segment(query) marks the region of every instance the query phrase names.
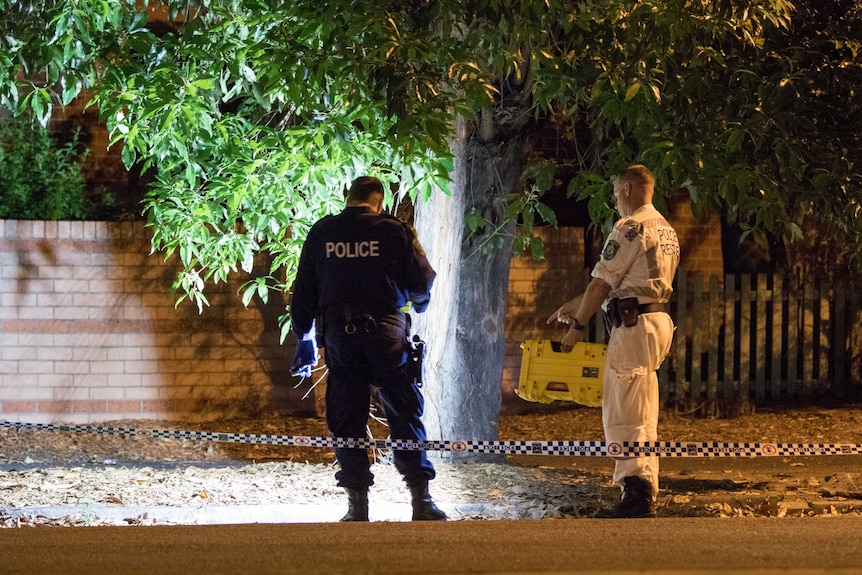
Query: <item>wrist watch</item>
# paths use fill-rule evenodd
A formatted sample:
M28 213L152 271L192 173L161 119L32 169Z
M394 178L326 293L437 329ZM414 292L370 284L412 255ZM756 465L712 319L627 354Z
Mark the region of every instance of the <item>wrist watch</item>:
M571 330L582 331L585 329L585 326L580 323L577 318L573 318L570 327Z

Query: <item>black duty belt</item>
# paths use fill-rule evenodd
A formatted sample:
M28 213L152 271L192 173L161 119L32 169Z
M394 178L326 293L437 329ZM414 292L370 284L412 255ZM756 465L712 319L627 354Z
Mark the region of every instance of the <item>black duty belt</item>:
M658 312L666 312L667 308L666 304L662 303L650 303L646 304L638 304L638 310L639 314L653 313Z
M631 327L635 326L639 315L658 312L666 312L666 304L662 303L656 303L638 304L636 296L627 298L614 298L608 304L606 318L610 327L618 327L622 326Z
M358 331L371 332L376 331L379 319L385 318L389 321L401 321L407 327L407 317L401 310L390 305L376 304L337 304L326 306L320 310L318 321L321 336L326 326L336 326L340 329L344 329L345 333L352 334Z

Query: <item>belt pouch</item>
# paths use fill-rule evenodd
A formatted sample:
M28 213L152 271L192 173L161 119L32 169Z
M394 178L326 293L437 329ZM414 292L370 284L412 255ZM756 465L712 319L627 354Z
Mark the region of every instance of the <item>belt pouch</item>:
M628 327L633 327L637 325L639 313L638 308L638 301L636 297L632 297L628 298L618 299L618 310L620 319L623 326Z

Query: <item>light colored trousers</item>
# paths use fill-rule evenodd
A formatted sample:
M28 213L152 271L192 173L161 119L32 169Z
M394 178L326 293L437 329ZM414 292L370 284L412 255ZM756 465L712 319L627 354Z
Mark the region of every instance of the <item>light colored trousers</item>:
M657 441L657 427L659 411L659 395L657 371L669 352L675 328L671 318L667 313L658 312L639 315L637 326L613 328L609 339L602 400L603 422L606 442L634 442ZM658 493L659 460L657 456L615 457L614 482L622 487L624 477L639 476L652 483L654 495Z

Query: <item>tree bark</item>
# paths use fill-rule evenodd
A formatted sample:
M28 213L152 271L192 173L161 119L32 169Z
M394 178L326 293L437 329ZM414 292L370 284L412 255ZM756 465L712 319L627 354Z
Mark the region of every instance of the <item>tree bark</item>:
M501 385L505 351L505 322L509 271L515 222L503 222L504 204L499 198L516 188L525 159L526 126L503 135L496 126L480 123L477 130L464 120L459 119L452 147L455 157L450 195L436 194L428 201L417 205L415 221L418 235L438 275L427 312L415 317L416 331L428 342L425 369L426 424L430 438L449 440L498 440L498 419L501 402ZM476 207L488 223L482 232L471 234L465 225L464 214ZM503 458L497 455L457 454L448 451L441 456L446 459L496 461Z

